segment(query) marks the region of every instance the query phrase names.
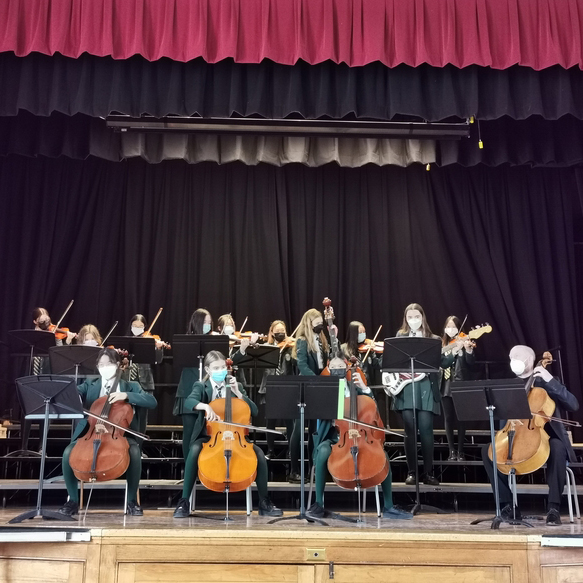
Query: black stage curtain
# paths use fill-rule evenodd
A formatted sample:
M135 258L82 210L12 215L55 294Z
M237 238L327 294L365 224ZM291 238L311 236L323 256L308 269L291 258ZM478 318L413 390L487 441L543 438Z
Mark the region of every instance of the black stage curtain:
M556 120L546 120L537 115L525 120L515 120L508 117L482 122L471 125L471 138L462 140L438 141L435 148L437 163L442 166L457 164L468 166L483 164L497 166L504 164L542 166L575 166L583 163L583 121L568 115ZM15 116L0 117L0 155L18 154L28 156L68 157L82 159L92 156L115 161L121 160L126 152L140 151L132 146L124 148L124 140L133 140L134 136L124 136L106 128L104 120L80 114L69 116L55 112L46 117L34 115L26 111L21 111ZM145 137L147 146L142 155L153 154L146 160L153 163L176 158L181 151L175 147L173 142L165 144L156 133ZM214 150L205 150L205 140L200 140L193 152L193 158L213 159ZM273 140L262 145L267 150L272 147L271 156L276 159L282 154L282 145L277 141ZM353 164L365 166L369 160L364 151L355 150ZM480 134L485 148L479 149L478 144ZM389 139L385 148L388 153L391 149ZM427 149L427 156L433 156L433 150ZM422 151L416 160L423 160ZM394 164L400 160L395 153ZM223 154L233 154L227 149ZM352 160L348 154L345 159Z
M526 67L515 66L502 71L474 65L460 69L450 65L440 68L423 65L414 68L402 65L390 69L377 62L361 67L350 67L328 61L312 65L300 61L294 66L281 65L265 60L259 64L241 64L229 59L213 64L197 59L185 63L172 61L166 58L151 62L138 55L123 61L83 54L76 59L55 55L32 54L18 58L12 53L0 53L0 115L15 115L21 108L38 115L48 115L55 110L67 114L83 113L93 117L103 117L115 111L136 116L146 113L159 117L171 114L208 116L259 115L269 118L280 118L297 114L307 118L351 116L390 119L397 115L414 115L434 122L454 115L464 118L474 115L482 119L495 119L505 115L519 120L536 114L548 119L556 119L568 113L583 120L583 72L577 67L566 69L556 66L537 71Z
M572 201L578 189L575 169L452 167L438 169L379 167L349 169L331 165L315 168L300 166L188 164L178 161L151 165L139 159L117 163L91 158L85 161L10 156L0 159L0 195L4 206L0 215L1 339L8 344L7 330L31 326L31 309L38 305L47 307L55 319L73 297L76 301L65 324L73 330L90 321L105 332L115 319L124 324L135 311L152 316L161 305L166 308L156 330L165 340L185 330L189 314L202 305L216 317L231 311L239 324L248 316L248 327L263 332L274 318L284 318L292 330L306 309L320 306L325 295L332 299L342 337L351 319L361 320L371 334L383 323L382 337L392 336L400 325L404 307L413 300L425 306L432 329L439 331L447 315L468 316L468 325L490 322L495 331L479 343L478 358L505 359L511 345L527 342L538 352L560 345L570 388L582 401L572 226ZM2 371L9 371L7 346L2 352Z

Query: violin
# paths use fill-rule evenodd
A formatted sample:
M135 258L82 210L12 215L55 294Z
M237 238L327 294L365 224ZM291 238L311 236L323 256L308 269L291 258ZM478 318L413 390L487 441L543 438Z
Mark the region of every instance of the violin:
M350 396L345 399L345 417L348 411L348 418L337 420L336 425L339 432L339 440L332 448L331 454L328 460L328 469L335 483L342 488L351 489L371 488L380 484L386 479L390 469L389 463L384 450L384 428L376 403L372 397L365 395L358 395L356 386L350 374L349 387ZM352 357L349 372L356 372L356 357Z
M555 403L550 397L545 389L538 387L532 387L528 394L529 407L533 416L531 419L513 420L508 420L504 428L496 433L495 442L498 470L507 475L514 469L517 475L532 473L537 470L545 464L550 454L549 435L544 429L545 424L551 419L555 409ZM537 365L547 367L553 360L551 352L545 352L542 359ZM489 456L492 460L492 443L489 448Z
M67 340L68 338L73 339L77 337L77 334L70 331L69 328L61 327L60 325L63 320L72 306L75 300L71 300L71 301L58 321L57 324L52 324L49 319L48 324L41 324L39 321L39 328L46 330L55 334L55 337L60 340Z
M157 344L162 344L161 348L171 349L171 345L161 340L160 336L151 334L151 331L153 327L160 315L163 310L162 306L158 311L149 328L142 335L142 337L151 338L155 340Z
M204 443L198 460L198 473L201 483L210 490L217 492L236 492L244 490L254 482L257 471L257 458L252 444L247 441L248 430L246 426L250 426L251 412L249 405L242 399L233 397L230 384L233 360L227 359L228 375L225 380L226 392L225 398L213 400L209 405L220 418L222 422L206 422L207 433L210 437L209 441ZM229 425L230 421L238 425Z
M492 332L492 326L487 323L485 324L471 329L469 333L459 332L455 337L451 339L447 345L442 348L442 353L447 354L459 350L468 344L473 347L477 345L472 341L479 338L485 334Z
M293 338L289 338L277 344L277 348L279 348L281 352L287 348L292 348L295 346L296 340Z
M77 479L88 482L116 480L127 471L130 462L129 453L129 443L124 435L131 423L134 414L132 405L125 401L109 402L109 397L111 393L116 391L121 377L121 369L118 369L114 383L106 395L97 399L90 408L88 422L89 428L85 435L79 439L73 448L70 455L70 465Z
M363 343L358 346L359 353L366 353L370 351L376 354L382 354L384 351L384 342L369 340L371 339L366 339Z

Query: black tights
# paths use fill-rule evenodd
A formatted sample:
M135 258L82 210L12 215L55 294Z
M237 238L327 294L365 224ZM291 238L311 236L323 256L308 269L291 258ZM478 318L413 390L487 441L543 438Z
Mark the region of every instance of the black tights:
M420 438L424 472L432 475L433 463L434 439L433 434L433 413L430 411L423 411L417 410L417 425ZM414 472L417 462L417 440L414 434L413 409L408 409L401 412L404 421L405 437L404 443L407 462L409 472Z
M458 435L458 444L457 449L458 453L463 454L465 433L465 424L457 420L457 417L452 397L443 395L442 400L445 430L450 453L455 452L456 450L454 436L454 429L457 423Z

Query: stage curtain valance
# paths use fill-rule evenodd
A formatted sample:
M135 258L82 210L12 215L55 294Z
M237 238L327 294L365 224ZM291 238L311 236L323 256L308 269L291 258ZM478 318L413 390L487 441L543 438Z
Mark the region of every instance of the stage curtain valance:
M461 68L474 64L502 69L518 64L539 70L558 64L566 68L583 64L583 0L246 0L96 0L81 2L77 0L4 0L0 4L0 51L12 51L21 56L36 52L52 55L57 52L75 58L84 53L124 60L138 53L150 61L165 57L184 62L200 57L211 63L230 58L242 63L258 63L267 58L283 64L294 64L300 59L312 64L330 60L356 67L378 61L390 67L405 64L416 67L424 62L440 68L450 63Z
M259 65L234 63L231 59L212 65L199 58L186 64L164 59L151 63L137 56L124 61L83 55L77 59L36 54L20 58L11 53L1 53L0 60L0 115L15 115L21 108L42 116L56 111L70 115L81 113L94 117L104 117L114 111L135 116L146 114L162 117L169 114L226 117L234 115L280 118L295 114L307 118L355 116L389 120L399 114L417 116L432 122L452 116L464 118L474 115L481 119L495 119L505 115L519 120L536 114L548 119L556 119L567 114L583 119L583 72L577 67L566 70L558 66L540 71L517 66L502 71L473 66L462 69L449 66L440 69L426 65L413 68L404 65L390 69L379 63L353 68L328 61L317 65L300 62L293 66L280 65L266 60Z

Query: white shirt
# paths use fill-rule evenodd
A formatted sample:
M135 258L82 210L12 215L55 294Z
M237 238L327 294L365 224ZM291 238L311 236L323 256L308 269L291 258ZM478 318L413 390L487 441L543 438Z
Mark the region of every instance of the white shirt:
M414 332L411 330L410 329L409 337L423 337L423 333L421 328Z
M115 381L115 377L111 378L113 379L109 379L105 384L102 378L102 386L100 392L100 397L101 397L105 396L108 392L109 391L109 387L113 386L113 385ZM120 385L119 382L117 388L115 392L119 392L120 390Z
M210 376L209 378L213 389L212 394L211 401L220 398L225 398L226 396L225 386L225 382L221 383L216 383Z
M315 344L317 348L317 353L318 367L319 369L323 369L325 368L325 364L324 364L322 352L323 348L318 334L314 334L315 342Z

